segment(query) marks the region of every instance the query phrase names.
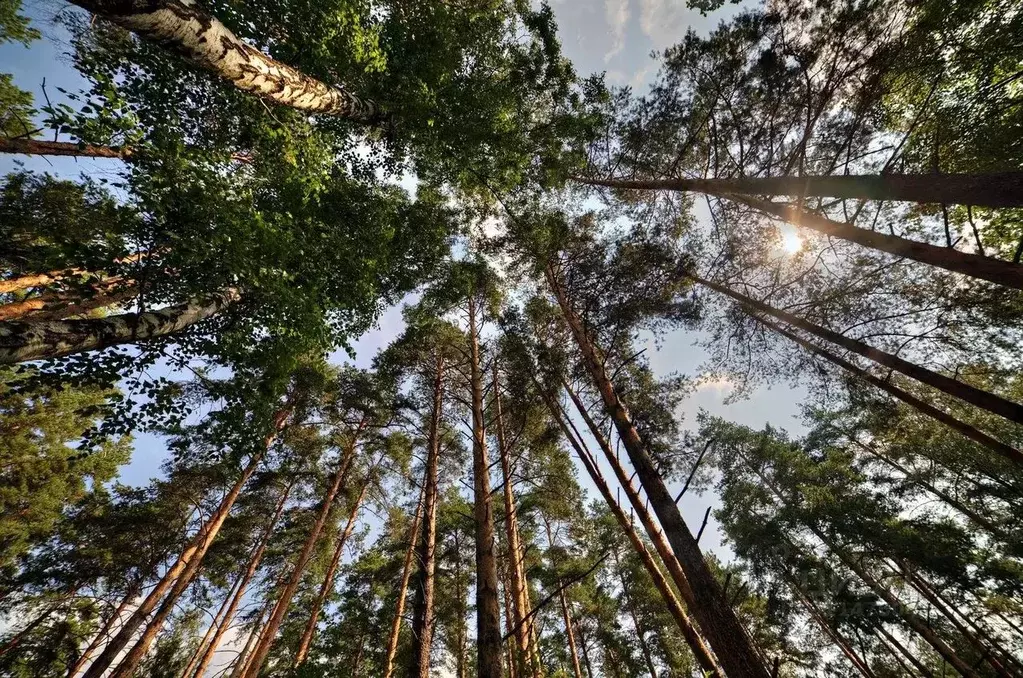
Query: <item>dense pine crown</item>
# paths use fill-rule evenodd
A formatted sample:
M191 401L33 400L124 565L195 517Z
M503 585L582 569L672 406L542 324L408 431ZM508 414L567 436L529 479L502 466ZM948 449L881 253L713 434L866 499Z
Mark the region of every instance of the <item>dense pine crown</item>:
M620 87L615 73L583 77L562 51L557 9L524 1L71 0L51 22L17 0L0 0L0 43L17 50L58 35L75 88L27 90L23 73L0 73L0 154L14 161L0 181L0 675L17 678L402 677L510 678L1023 676L1023 4L1018 0L688 0L686 12L720 20L710 31L687 30L652 57L649 87ZM764 422L774 399L802 412L798 420ZM713 389L728 391L730 406L700 407ZM644 1L640 23L659 15Z

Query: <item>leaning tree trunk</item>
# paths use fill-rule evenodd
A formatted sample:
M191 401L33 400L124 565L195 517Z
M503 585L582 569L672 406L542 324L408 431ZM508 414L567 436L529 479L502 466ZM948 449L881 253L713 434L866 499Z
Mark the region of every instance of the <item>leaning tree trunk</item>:
M367 422L364 418L353 435L323 500L321 507L300 552L297 557L289 578L251 656L251 659L242 674L242 678L254 678L258 675L275 639L276 634L290 606L291 600L295 593L334 503L346 482L355 454L358 438Z
M598 349L593 343L580 318L571 305L553 267L548 264L545 274L582 356L584 365L594 383L615 426L653 509L663 527L674 552L692 590L695 604L691 610L726 674L731 678L768 678L769 673L757 653L750 638L724 595L720 586L703 557L697 542L683 519L679 510L658 472L625 406L606 372Z
M877 678L867 663L852 647L837 629L833 627L821 612L816 604L812 602L794 579L786 577L787 581L808 614L834 643L838 646L842 653L864 678Z
M383 117L380 107L375 101L359 97L339 87L328 85L272 58L240 39L215 17L201 10L194 0L148 0L144 3L125 0L71 0L76 4L134 33L143 39L159 45L250 94L309 113L318 113L340 117L362 123L380 122Z
M499 368L495 359L493 369L494 411L494 425L497 433L498 449L502 473L502 482L505 516L504 522L508 549L508 564L511 595L514 635L516 646L516 660L522 669L522 678L527 678L525 667L529 667L528 675L539 676L539 666L535 659L530 633L532 626L532 619L525 618L529 611L528 593L523 570L523 559L517 523L517 509L514 495L509 446L505 434L500 389Z
M5 138L0 137L0 153L52 156L81 157L126 159L132 155L131 149L123 147L98 146L89 144L69 142L45 141L41 140Z
M123 304L135 298L139 294L135 284L122 285L120 289L116 289L116 282L106 286L110 291L102 291L96 290L94 295L71 300L63 296L44 295L6 304L0 305L0 322L19 320L36 323L43 321L57 321L79 315L83 315L92 311Z
M1016 263L959 251L949 247L943 247L866 229L831 219L787 203L777 203L732 191L703 190L707 194L726 199L748 206L762 213L782 219L797 226L808 228L817 232L891 254L1016 289L1023 289L1023 265ZM644 186L619 185L623 188L643 188ZM587 182L606 185L613 182ZM1015 194L1017 202L1020 194L1018 189ZM928 178L939 179L940 175ZM946 198L943 202L951 202Z
M864 175L788 176L694 179L629 180L573 177L575 181L591 185L627 190L667 190L703 193L718 196L742 195L749 196L827 197L845 199L893 201L1000 208L1023 207L1023 172L1009 171L984 174L886 174Z
M584 468L623 530L647 571L698 662L707 676L720 676L722 672L706 647L702 638L693 625L662 571L638 534L634 525L614 497L594 458L558 403L541 388L542 394L552 416L580 460Z
M625 602L625 606L633 625L638 643L645 663L650 674L650 678L658 678L656 667L653 661L652 654L646 639L646 630L641 623L636 611L634 601L631 596L623 570L616 549L615 551L616 569L618 570L619 578L622 588L622 594Z
M286 423L291 414L290 406L275 413L273 431L265 437L263 449L252 457L240 476L220 503L217 509L203 525L157 584L127 620L119 626L119 631L85 672L83 678L99 678L105 674L127 645L136 631L154 611L166 593L166 599L155 617L146 627L142 636L109 676L129 676L138 665L179 597L197 573L202 560L226 519L243 488Z
M502 673L502 640L493 511L489 474L490 466L487 451L481 360L477 322L477 301L471 294L468 300L470 365L470 381L472 413L474 501L477 583L476 587L477 617L477 678L500 678Z
M398 645L406 601L407 591L411 577L413 561L416 550L419 533L419 526L422 518L426 488L425 477L415 513L408 534L408 544L403 562L402 573L398 589L398 595L395 612L392 622L387 645L384 678L391 678L394 668L394 660L397 653Z
M736 300L745 307L770 315L800 329L923 383L933 387L945 393L1017 423L1023 424L1023 406L999 396L907 361L897 356L869 346L862 342L810 322L804 319L734 291L729 288L686 272L687 277L702 285Z
M781 335L786 337L815 354L842 368L866 382L886 392L909 405L921 413L943 424L1016 464L1023 465L1023 452L1000 441L896 386L887 380L879 378L854 364L802 338L779 325L755 315L757 321Z
M103 622L100 628L94 635L88 646L76 660L69 670L67 676L69 678L74 678L88 662L115 625L119 623L121 617L138 595L147 576L143 575L140 579L129 587L115 609ZM152 572L155 566L148 568L146 572Z
M230 678L239 678L247 669L252 657L251 652L261 636L262 624L268 613L272 613L276 601L267 598L254 623L252 632L249 634L245 645L237 656L232 664Z
M884 627L882 623L876 623L873 634L906 671L906 675L913 676L913 668L924 678L935 678L934 674L900 641L892 636Z
M428 451L424 476L424 488L422 530L419 540L417 559L419 566L413 604L412 645L409 678L429 678L433 628L433 615L435 583L437 517L437 507L439 495L438 478L440 450L440 428L443 404L444 376L445 365L443 356L438 350L434 376L433 401L427 440Z
M244 576L240 575L232 584L215 615L211 621L199 643L195 648L188 663L185 668L180 674L181 678L190 678L195 672L196 667L200 662L218 629L222 626L232 602L235 598ZM199 678L204 674L199 673Z
M314 637L319 616L328 596L334 587L335 579L343 553L343 549L354 530L356 519L369 487L370 480L368 477L352 506L344 528L339 538L330 564L324 576L321 586L310 611L310 616L302 636L294 659L293 668L298 669L306 660Z
M223 637L227 632L242 601L247 588L257 571L278 522L283 512L294 483L286 487L258 544L251 556L222 622L217 626L216 631L206 647L194 672L195 678L204 678L207 670ZM187 673L183 678L188 678Z
M127 313L100 319L32 322L28 321L0 322L0 364L13 364L27 361L60 357L84 351L101 349L116 345L131 343L172 335L221 312L240 297L236 290L229 290L208 300L194 301L144 313Z
M574 678L582 678L582 673L572 626L572 621L566 593L567 585L563 583L559 573L555 582L558 586L559 603L561 608L569 652L572 662ZM542 514L549 548L553 550L556 545L553 533L546 517Z

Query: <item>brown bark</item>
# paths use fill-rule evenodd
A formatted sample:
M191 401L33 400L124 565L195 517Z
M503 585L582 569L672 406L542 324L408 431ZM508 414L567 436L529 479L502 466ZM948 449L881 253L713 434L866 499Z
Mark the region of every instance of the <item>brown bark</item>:
M523 658L516 645L516 623L513 617L511 588L508 564L508 558L504 558L505 565L503 569L502 586L504 599L505 633L508 638L505 653L507 671L509 678L518 678L520 673L519 669Z
M419 531L419 525L422 519L426 489L426 482L425 477L416 510L408 535L408 545L403 562L402 574L399 586L395 612L388 639L384 678L390 678L394 668L394 659L396 655L409 583L411 577L413 560L416 550Z
M623 530L661 595L687 643L704 671L710 676L722 676L721 671L701 637L690 620L678 598L652 555L638 534L633 524L620 506L581 437L571 429L571 425L562 409L546 391L541 390L541 394L563 434L576 453L584 468Z
M196 647L188 663L181 674L181 678L189 678L194 672L205 652L217 629L221 626L232 601L241 582L241 576L232 585L206 630L200 642ZM202 674L198 676L202 678Z
M658 678L657 672L650 649L645 637L646 631L640 621L635 609L635 604L631 597L627 583L617 552L615 551L616 568L618 572L626 609L632 622L640 649L651 678Z
M295 593L334 503L346 483L349 471L355 455L358 439L366 423L365 417L354 433L348 447L339 463L338 468L325 495L320 509L300 552L297 557L289 578L252 654L252 658L242 673L242 678L254 678L258 675L274 641L278 630L290 605L291 600Z
M217 627L215 633L206 646L194 673L195 678L203 678L219 646L220 642L230 627L232 621L242 601L248 585L256 573L278 522L283 512L294 482L287 486L277 504L267 527L252 554L222 621Z
M599 350L593 343L579 317L571 305L553 267L546 267L546 277L579 349L586 369L594 383L615 426L653 509L663 528L693 593L694 603L691 610L726 674L731 678L768 678L769 674L703 557L698 545L656 469L628 411L607 374Z
M477 678L500 678L502 673L502 641L493 513L489 474L490 465L487 452L482 374L476 299L470 295L468 302L470 363L470 381L472 412L474 504L477 581L476 589L477 615Z
M267 599L264 604L257 618L242 650L236 657L233 663L230 678L239 678L247 669L252 657L251 652L261 636L263 619L275 608L277 600Z
M985 174L926 174L910 175L896 174L756 177L696 179L628 180L572 177L575 181L586 184L628 190L667 190L704 193L719 196L735 194L753 196L827 197L846 199L893 201L954 205L958 204L997 208L1023 207L1023 172L1010 171Z
M865 568L860 560L853 557L816 528L812 526L807 527L851 570L877 595L914 631L921 637L948 663L965 678L976 678L978 673L935 633L928 623L910 610L886 587L880 584Z
M236 290L230 290L205 301L194 301L144 313L126 313L99 319L52 321L16 321L0 323L0 364L14 364L27 361L60 357L89 350L96 350L127 343L135 343L174 334L223 311L240 297Z
M956 614L931 588L925 581L914 572L906 562L897 562L896 567L906 581L930 603L941 615L945 617L960 634L981 653L984 659L1000 678L1010 678L1019 674L1009 671L997 655L1008 656L1004 649L994 643L986 644L966 624L962 622Z
M166 598L154 618L146 627L141 637L110 674L111 678L131 675L145 654L179 597L197 573L202 560L218 533L243 488L286 423L291 414L290 408L284 408L275 414L273 430L265 439L263 448L251 458L241 475L222 500L217 509L203 525L157 584L132 614L120 627L119 631L84 673L84 678L100 678L110 667L126 646L135 632L153 612L166 593Z
M38 273L21 275L11 278L0 280L0 293L5 294L48 285L72 278L91 278L100 276L97 272L74 268L55 270L45 273ZM149 252L144 251L135 254L115 259L114 264L123 264L136 263L149 257Z
M364 500L369 487L370 479L368 477L352 506L344 528L339 538L331 561L311 610L309 620L305 628L294 659L293 667L297 668L305 662L314 637L319 616L327 597L333 589L335 579L343 553L344 546L354 530L357 514Z
M974 510L948 493L942 490L931 483L921 478L894 460L882 454L871 445L866 444L854 438L850 438L852 442L872 456L882 461L903 475L906 480L920 486L951 507L996 538L1004 540L1009 536L1004 531Z
M0 137L0 153L24 154L35 155L126 159L132 155L132 149L124 147L99 146L88 144L76 143Z
M89 644L69 670L67 678L74 678L91 658L115 625L120 620L121 616L138 595L142 587L143 579L141 579L130 586L113 612L103 622L100 628L93 637Z
M413 605L412 641L413 647L409 674L410 678L429 678L433 630L433 615L435 584L436 546L436 522L439 493L438 478L440 450L440 428L443 404L445 365L443 355L437 351L434 377L433 400L427 442L428 451L424 476L424 488L422 530L418 545L417 560L419 565Z
M881 624L877 624L876 628L886 644L895 654L905 657L924 678L935 678L933 673L902 643L888 632Z
M879 378L848 361L835 355L787 330L778 324L757 317L758 322L802 346L811 352L827 360L853 374L862 380L880 389L901 400L915 409L1019 465L1023 465L1023 452L1001 442L972 426L960 420L887 381Z
M509 450L504 428L498 363L495 359L493 369L493 380L495 420L494 424L497 433L498 447L502 473L506 540L508 547L508 565L516 646L516 660L519 665L529 664L528 675L535 676L540 675L538 664L531 639L530 631L533 625L532 618L526 619L529 609L528 593L523 570L523 552L519 537L517 522L517 509L514 494ZM524 678L527 674L523 665L520 672Z
M839 648L843 654L864 678L877 678L869 666L830 623L825 619L816 605L806 595L798 584L792 578L787 578L791 588L809 615L826 634Z
M594 672L591 660L589 654L589 649L588 642L583 632L582 626L577 623L576 628L579 639L579 647L580 647L583 659L583 664L586 669L587 678L594 678Z
M326 84L266 55L237 37L215 17L202 11L193 0L151 0L142 4L131 0L74 0L76 4L174 53L241 90L273 102L310 113L321 113L364 123L377 123L384 117L376 101L357 96L338 87Z
M456 640L457 653L456 660L456 678L468 678L468 669L466 653L467 635L464 621L468 615L467 602L467 595L463 584L462 577L460 550L460 544L457 533L455 532L454 545L455 557L455 579L457 607L460 612L459 617L462 621L457 625Z
M85 314L95 310L121 304L134 298L137 294L137 288L132 284L109 292L99 292L91 296L70 300L63 295L57 296L45 295L0 305L0 321L25 320L30 322L63 320L73 316ZM114 284L107 287L113 288Z
M736 292L727 287L699 277L691 273L685 273L694 281L731 298L751 309L770 315L811 334L882 365L964 401L1015 422L1023 424L1023 405L1011 401L963 382L950 378L849 337L810 322L797 316Z
M574 678L583 678L582 668L580 662L579 653L573 628L573 621L569 604L566 590L561 590L559 594L561 610L567 638L570 657L572 664Z

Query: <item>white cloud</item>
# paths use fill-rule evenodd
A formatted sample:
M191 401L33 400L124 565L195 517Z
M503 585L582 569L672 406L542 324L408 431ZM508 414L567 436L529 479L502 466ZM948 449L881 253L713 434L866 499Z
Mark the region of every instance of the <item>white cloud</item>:
M626 27L630 17L629 0L605 0L605 17L611 38L610 49L603 57L606 64L624 49Z
M692 14L688 9L684 0L640 0L640 26L643 33L647 35L654 44L655 49L660 50L672 45L681 40L689 26L688 24Z

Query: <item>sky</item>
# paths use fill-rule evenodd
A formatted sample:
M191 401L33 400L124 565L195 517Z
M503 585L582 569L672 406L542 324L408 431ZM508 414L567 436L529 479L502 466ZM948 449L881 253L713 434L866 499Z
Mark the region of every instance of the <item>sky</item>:
M603 71L611 84L632 86L636 90L644 90L657 74L657 65L650 53L661 51L680 40L689 28L703 33L740 9L731 4L707 18L687 8L684 0L552 0L552 6L557 18L565 54L573 61L580 76ZM50 21L55 13L68 7L58 0L25 0L26 9L45 37L27 49L17 45L0 45L0 71L12 72L18 85L34 93L38 102L43 102L42 81L52 101L62 100L58 87L74 90L85 84L68 64L67 35ZM700 410L757 428L769 423L797 434L803 430L798 421L799 403L806 394L785 384L767 384L755 390L749 398L729 404L725 402L731 391L727 381L707 380L682 404L678 413L686 426L693 426ZM675 373L696 376L707 356L693 344L698 336L678 330L646 344L652 369L659 376ZM18 168L54 173L70 179L83 173L94 176L116 171L115 161L29 158L0 156L0 176ZM139 485L158 475L160 462L166 457L163 444L152 435L137 435L134 459L122 472L122 482ZM362 367L368 367L374 354L402 331L401 312L397 307L385 311L376 327L354 343L355 354L349 359ZM706 508L717 504L712 492L700 497L689 493L680 504L684 516L695 534ZM712 519L701 545L728 560L728 553Z

